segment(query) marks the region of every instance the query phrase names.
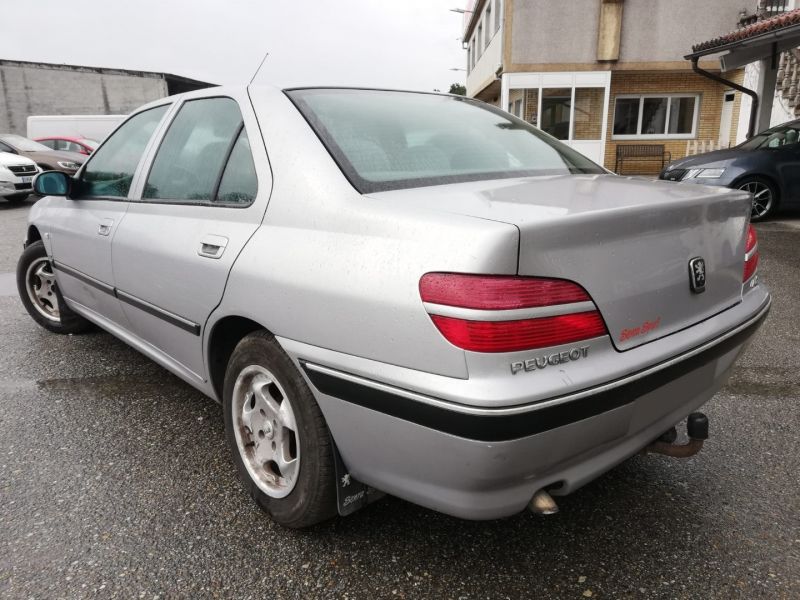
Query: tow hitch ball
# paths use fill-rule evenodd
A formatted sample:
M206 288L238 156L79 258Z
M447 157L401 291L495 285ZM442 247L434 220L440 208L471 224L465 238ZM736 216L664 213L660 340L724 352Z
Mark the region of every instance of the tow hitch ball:
M709 420L703 413L694 412L687 418L687 432L689 439L688 444L676 444L677 432L674 426L668 430L655 441L642 450L642 453L655 453L675 457L683 458L695 455L702 449L704 441L709 437ZM530 512L541 515L550 515L558 512L558 506L550 495L544 488L535 493L528 505Z
M661 454L673 457L684 458L692 456L696 454L702 449L704 441L708 439L709 431L709 422L707 417L703 413L697 412L690 414L687 420L687 433L690 441L686 444L680 445L674 443L677 437L677 433L675 427L673 427L662 435L659 439L652 443L643 450L644 453L654 453Z

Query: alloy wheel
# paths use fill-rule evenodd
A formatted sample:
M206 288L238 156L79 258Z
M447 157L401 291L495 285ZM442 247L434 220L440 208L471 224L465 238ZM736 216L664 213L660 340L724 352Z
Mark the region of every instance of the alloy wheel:
M250 477L263 492L273 498L285 498L294 488L298 478L300 466L300 448L297 423L291 402L284 389L271 372L260 365L251 365L241 371L234 385L231 407L237 448Z
M33 261L28 267L25 280L28 297L36 310L47 319L60 324L60 309L57 291L57 285L51 263L46 256Z
M756 219L762 218L770 212L774 200L772 191L768 185L759 181L750 181L739 187L739 189L751 193L753 198L752 203L751 218Z

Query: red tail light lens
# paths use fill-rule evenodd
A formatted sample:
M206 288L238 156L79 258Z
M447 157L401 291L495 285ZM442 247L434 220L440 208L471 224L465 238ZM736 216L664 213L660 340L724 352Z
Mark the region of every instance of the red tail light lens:
M593 305L585 305L592 300L585 290L573 282L562 280L527 277L473 275L449 273L428 273L420 279L420 293L435 326L450 343L465 350L491 353L520 351L555 346L606 335L607 329L600 314ZM533 309L534 316L521 319L520 310ZM559 314L548 314L547 307L558 307L552 311ZM513 311L505 319L503 311ZM570 310L569 304L574 304L574 311ZM469 309L466 315L460 309Z
M745 259L743 271L743 282L747 282L756 272L759 260L759 256L757 238L756 232L753 226L749 224L746 238Z
M473 321L435 315L431 315L432 320L444 337L458 347L475 352L509 352L549 347L597 337L606 334L606 328L602 319L597 311L587 312L549 317L508 321Z
M420 291L423 301L433 303L466 308L494 310L526 308L547 306L577 302L589 301L590 297L581 287L572 282L562 280L508 276L488 276L445 273L428 273L420 279Z

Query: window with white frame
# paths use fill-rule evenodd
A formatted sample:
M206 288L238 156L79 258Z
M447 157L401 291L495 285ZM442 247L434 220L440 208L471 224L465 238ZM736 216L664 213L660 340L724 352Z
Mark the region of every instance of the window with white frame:
M501 0L495 0L495 19L494 28L495 32L499 31L501 22Z
M483 29L482 24L479 24L477 29L476 42L476 46L479 53L479 58L483 51L483 46L482 42L483 38Z
M662 94L627 96L616 96L614 111L613 137L619 139L648 138L666 138L685 139L695 137L696 133L700 99L699 95Z
M476 52L475 39L474 36L470 44L471 50L471 68L475 69L474 68L476 63Z
M486 4L485 17L485 48L488 48L492 38L492 31L491 26L492 22L491 18L492 12L492 5L491 0Z

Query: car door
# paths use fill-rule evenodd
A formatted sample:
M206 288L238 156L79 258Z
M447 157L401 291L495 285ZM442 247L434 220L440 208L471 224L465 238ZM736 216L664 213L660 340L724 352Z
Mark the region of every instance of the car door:
M773 154L772 158L781 182L781 194L784 201L793 201L800 197L800 125L788 127L783 131L777 147L769 149Z
M134 334L183 367L189 376L204 379L202 331L208 317L221 300L229 272L238 254L261 223L272 185L266 154L248 98L243 94L238 97L190 97L183 101L159 143L153 150L148 173L113 240L113 266L118 296Z
M111 243L126 212L132 183L150 142L170 107L165 104L138 113L123 124L90 159L79 174L70 197L55 199L48 209L50 216L50 234L57 280L63 296L99 317L120 325L125 326L125 318L115 294L111 255Z

